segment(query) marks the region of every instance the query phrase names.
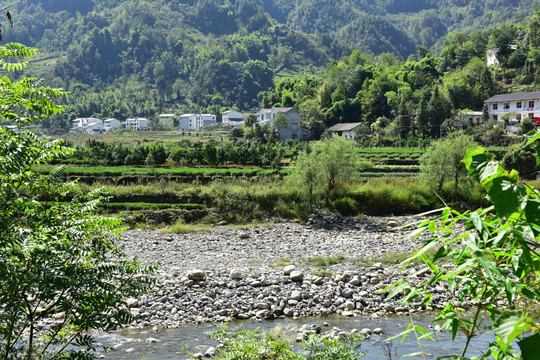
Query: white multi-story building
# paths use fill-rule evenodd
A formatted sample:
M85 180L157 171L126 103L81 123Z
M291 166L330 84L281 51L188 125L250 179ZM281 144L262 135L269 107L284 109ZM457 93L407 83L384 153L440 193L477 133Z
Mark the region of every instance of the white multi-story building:
M486 100L485 102L488 108L488 113L491 118L498 121L501 121L503 116L507 115L510 122L519 123L523 117L529 117L532 121L535 118L540 118L540 91L535 92L504 94L496 95Z
M145 118L141 118L137 117L138 118L130 118L126 119L125 123L125 127L128 128L132 128L136 130L144 130L148 129L149 125L149 120Z
M79 132L85 132L90 124L94 124L96 123L103 124L103 122L101 119L93 118L78 118L72 121L72 131Z
M104 127L105 131L108 131L122 127L121 126L121 121L117 119L111 118L104 121Z
M287 126L278 129L280 141L283 141L291 139L308 140L311 136L310 131L302 127L300 119L300 112L296 109L292 107L277 107L270 109L261 109L258 116L260 124L267 124L273 122L279 113L284 114L288 121Z
M96 122L86 125L85 130L88 134L100 133L106 130L103 124L99 122Z
M198 115L197 116L197 130L201 129L203 127L211 124L215 124L217 121L217 119L216 115L212 114L200 114Z
M233 110L229 110L222 113L222 125L226 127L234 127L243 126L244 124L243 116L240 112Z
M197 128L197 115L195 114L184 114L179 116L179 129L182 130L196 130Z

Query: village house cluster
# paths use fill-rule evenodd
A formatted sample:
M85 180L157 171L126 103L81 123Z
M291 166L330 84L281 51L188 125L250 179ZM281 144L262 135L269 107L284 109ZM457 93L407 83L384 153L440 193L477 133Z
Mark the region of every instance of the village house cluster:
M135 117L137 118L129 118L122 122L120 120L112 118L106 120L102 120L97 118L78 118L72 121L72 131L77 132L96 133L100 133L102 132L120 128L131 128L137 130L145 130L149 128L149 120L145 118Z
M505 124L506 129L511 132L520 132L518 124L525 118L529 118L535 125L540 125L540 91L523 93L503 94L496 95L486 100L487 115L491 119ZM221 114L221 126L230 128L239 127L244 125L249 115L255 115L259 124L271 124L281 112L287 119L287 125L279 128L279 135L281 142L290 139L308 140L312 135L309 130L301 126L300 112L292 107L262 108L255 112L241 112L234 110L227 110ZM129 118L122 122L116 119L78 118L73 121L72 131L78 132L97 133L119 128L130 128L136 130L150 130L149 120L143 117ZM176 129L183 131L197 131L209 125L218 123L218 117L214 114L199 114L190 113L177 116L176 114L160 114L157 119L162 128L171 130ZM342 123L334 125L330 130L333 136L343 136L349 139L355 139L354 129L362 123ZM482 120L483 112L479 111L463 111L458 115L462 119L478 125Z
M242 113L235 110L230 110L226 111L221 114L221 126L231 128L243 126L247 117L252 114L256 116L258 124L271 124L281 112L287 120L287 125L279 128L279 135L281 142L290 139L308 140L311 136L310 131L301 126L300 117L300 112L296 109L292 107L276 107L271 109L261 109L256 112L248 112ZM103 120L96 118L78 118L72 121L72 132L98 133L105 132L115 129L122 128L138 130L150 130L149 119L138 117L134 118L129 118L122 122L114 118ZM170 113L168 114L159 114L158 121L162 128L171 130L176 129L183 131L197 131L209 125L216 124L218 120L216 114L193 114L193 113L178 115Z

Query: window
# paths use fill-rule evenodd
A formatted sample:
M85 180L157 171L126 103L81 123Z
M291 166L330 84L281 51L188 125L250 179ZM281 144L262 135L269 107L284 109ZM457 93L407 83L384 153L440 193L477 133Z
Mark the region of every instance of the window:
M498 110L498 104L493 104L493 110Z
M498 120L498 116L497 115L493 115L493 120L497 121Z
M529 108L533 108L534 106L534 101L529 101L529 105L528 106Z
M521 102L517 102L516 107L516 108L521 109L522 105L522 103Z
M528 116L531 120L532 119L534 118L534 113L529 113Z
M504 103L503 105L503 109L505 110L509 110L510 108L510 104L508 103Z

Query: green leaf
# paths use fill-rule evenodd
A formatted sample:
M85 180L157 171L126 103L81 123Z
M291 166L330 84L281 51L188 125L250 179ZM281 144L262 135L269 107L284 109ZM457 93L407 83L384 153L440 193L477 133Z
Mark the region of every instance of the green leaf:
M387 297L387 300L391 299L404 290L410 286L407 282L403 281L400 281L400 282L393 284L390 286L384 289L385 291L394 286L394 289L389 294Z
M540 333L538 332L533 334L518 341L518 345L521 351L522 360L537 360L540 353Z
M500 176L493 179L489 187L486 187L489 197L493 203L498 215L501 217L507 217L513 214L513 213L522 211L525 207L528 199L526 189L521 185L517 184L508 176Z
M540 198L529 198L525 207L525 214L528 222L538 225L540 225Z
M480 181L480 170L494 157L490 154L485 152L485 148L477 147L479 148L467 149L467 153L463 161L471 177L476 179L476 180Z
M482 221L478 213L476 212L472 212L470 216L473 224L478 231L482 231L483 229Z
M505 345L510 346L516 338L524 332L531 328L532 320L525 315L522 311L504 311L498 319L497 318L493 326L493 330L494 334L500 337L500 339Z

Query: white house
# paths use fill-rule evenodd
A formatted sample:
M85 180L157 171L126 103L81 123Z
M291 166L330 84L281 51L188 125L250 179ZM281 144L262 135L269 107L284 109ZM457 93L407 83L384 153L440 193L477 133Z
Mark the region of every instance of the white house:
M86 132L91 134L98 133L105 131L105 128L103 124L99 122L94 122L86 125L85 130Z
M283 141L291 139L308 140L311 136L311 132L301 126L300 113L297 109L290 107L277 107L270 109L261 109L258 116L260 124L267 124L273 122L279 113L284 114L288 120L287 126L279 129L279 133L280 141Z
M242 115L240 112L233 110L229 110L222 113L222 122L223 126L228 127L235 127L242 126L244 123Z
M126 119L125 123L125 127L128 128L132 128L136 130L144 130L148 129L149 125L149 120L145 118L141 118L137 117L138 118L130 118Z
M174 127L174 119L176 115L177 114L161 114L158 116L158 120L159 124L163 126L163 128L168 129L173 129Z
M201 129L203 127L211 124L215 124L217 122L217 118L216 115L212 114L198 114L197 117L197 130Z
M197 128L197 115L195 114L184 114L179 116L179 129L182 130L196 130Z
M89 124L100 123L98 124L103 124L103 122L101 119L93 118L78 118L72 121L72 131L78 132L82 132L86 131Z
M464 124L465 122L470 123L476 125L481 123L483 114L481 111L463 111L459 113L458 117Z
M342 123L336 124L328 129L332 132L332 137L341 136L347 139L351 139L354 140L355 136L354 129L360 125L362 124L358 122L356 123Z
M113 118L111 118L104 121L104 127L105 131L109 131L114 129L121 128L121 121L117 119Z
M535 92L504 94L496 95L486 100L485 102L488 108L488 113L491 118L498 121L501 121L503 116L507 115L510 122L520 123L523 117L529 117L532 121L535 118L540 118L540 91Z

